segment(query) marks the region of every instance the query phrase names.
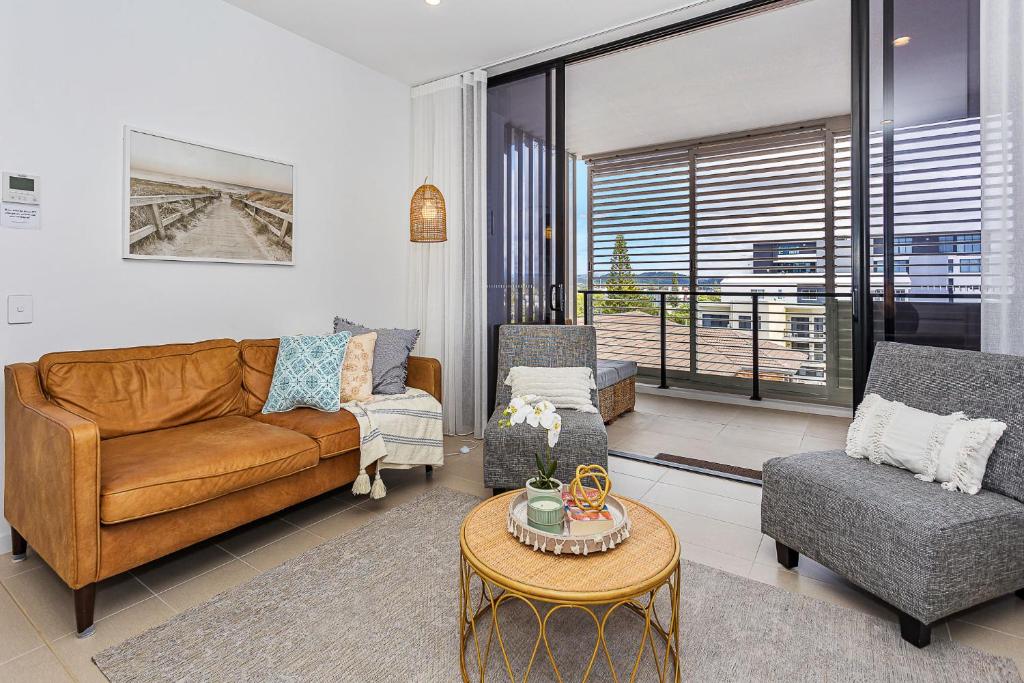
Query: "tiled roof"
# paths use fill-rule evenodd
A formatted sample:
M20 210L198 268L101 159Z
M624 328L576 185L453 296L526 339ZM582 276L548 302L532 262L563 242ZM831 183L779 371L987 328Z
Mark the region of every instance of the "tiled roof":
M598 358L633 360L640 365L648 367L660 367L660 318L644 312L633 311L620 313L595 315L593 321L597 330ZM697 365L699 373L733 376L749 375L751 371L752 331L729 328L716 328L697 326ZM758 343L761 374L794 375L808 359L807 352L790 349L781 343L761 338ZM667 368L686 371L690 369L690 328L670 320L666 322L667 332Z

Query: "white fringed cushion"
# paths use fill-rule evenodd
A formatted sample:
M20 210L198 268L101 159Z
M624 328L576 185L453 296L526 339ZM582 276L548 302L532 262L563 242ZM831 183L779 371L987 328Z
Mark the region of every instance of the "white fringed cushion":
M565 408L594 413L598 412L591 400L591 393L596 387L592 369L588 367L564 367L558 368L517 366L511 368L504 384L511 387L511 396L533 395L551 402L557 408Z
M975 494L980 490L989 456L1007 427L1005 423L986 418L970 419L960 412L942 416L915 409L897 401L889 401L876 394L868 394L860 406L848 432L846 451L851 457L868 459L875 464L887 464L914 472L916 478L926 482L939 481L944 489Z

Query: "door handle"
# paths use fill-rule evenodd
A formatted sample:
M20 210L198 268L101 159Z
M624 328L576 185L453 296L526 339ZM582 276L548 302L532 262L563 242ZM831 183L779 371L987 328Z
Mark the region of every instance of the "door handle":
M564 286L561 284L551 284L549 292L549 306L551 311L560 311L564 310Z

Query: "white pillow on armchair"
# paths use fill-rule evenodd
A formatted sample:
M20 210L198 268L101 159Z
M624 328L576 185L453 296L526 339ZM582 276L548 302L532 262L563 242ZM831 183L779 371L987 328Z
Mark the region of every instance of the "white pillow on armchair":
M942 416L913 408L897 401L889 401L876 394L869 394L860 405L848 433L846 451L851 457L868 459L875 464L886 464L914 472L916 478L926 482L939 481L944 489L975 494L980 490L988 460L998 441L1007 427L1005 423L989 418L970 419L960 412Z
M533 395L551 402L557 408L565 408L592 413L598 412L591 399L592 390L597 389L592 369L588 367L543 367L515 366L510 369L504 383L511 387L511 396Z

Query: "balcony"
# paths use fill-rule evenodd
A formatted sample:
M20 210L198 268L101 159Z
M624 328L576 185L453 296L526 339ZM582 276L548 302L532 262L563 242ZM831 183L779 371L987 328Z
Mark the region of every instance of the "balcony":
M675 468L701 471L707 470L736 479L759 481L762 464L770 458L811 451L843 449L851 418L771 409L762 406L731 404L670 396L639 393L635 410L622 416L608 425L609 449L613 454L635 456L639 459Z
M584 322L596 326L599 358L632 360L638 363L638 381L662 389L681 388L745 395L754 400L768 398L849 408L852 400L852 313L849 293L815 291L810 298L807 292L678 292L665 289L597 290L581 290Z

